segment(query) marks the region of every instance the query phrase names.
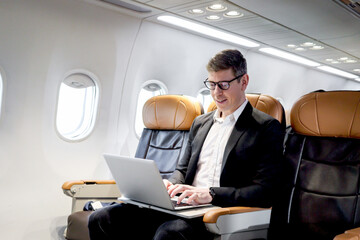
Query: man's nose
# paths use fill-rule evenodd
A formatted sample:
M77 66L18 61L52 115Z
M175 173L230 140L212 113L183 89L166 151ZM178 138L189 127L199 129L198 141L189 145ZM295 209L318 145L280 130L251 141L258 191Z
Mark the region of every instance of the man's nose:
M214 90L213 90L215 94L220 93L222 93L223 90L220 88L218 84L216 84Z

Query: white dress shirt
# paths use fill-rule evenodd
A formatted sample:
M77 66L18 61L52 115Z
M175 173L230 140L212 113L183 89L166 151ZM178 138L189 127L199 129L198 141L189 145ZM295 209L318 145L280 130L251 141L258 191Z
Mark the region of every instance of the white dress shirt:
M220 111L216 110L214 117L214 122L205 140L200 153L197 167L197 171L192 185L196 187L203 187L207 188L220 186L220 178L224 152L229 138L232 131L238 118L243 111L248 101L247 98L244 103L236 110L231 114L224 119L220 118Z

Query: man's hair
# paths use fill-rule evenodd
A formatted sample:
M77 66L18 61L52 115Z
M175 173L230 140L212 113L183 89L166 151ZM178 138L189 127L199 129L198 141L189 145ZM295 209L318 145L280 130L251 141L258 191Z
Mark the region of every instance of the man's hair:
M210 59L207 65L207 68L208 72L217 72L222 70L226 70L230 68L232 68L235 76L243 75L243 74L247 73L247 65L246 60L240 52L240 51L232 49L228 49L220 52Z

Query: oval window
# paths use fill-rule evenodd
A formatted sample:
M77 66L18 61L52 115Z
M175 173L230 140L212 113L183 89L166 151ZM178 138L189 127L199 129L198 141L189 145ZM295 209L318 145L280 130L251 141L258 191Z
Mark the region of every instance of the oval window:
M202 105L205 113L207 110L210 104L213 100L212 96L211 98L210 90L206 88L203 88L199 90L197 95L197 99Z
M155 96L167 94L168 91L166 85L161 82L157 80L149 80L144 83L138 95L136 114L135 121L135 131L138 138L140 137L144 127L142 116L142 110L145 103L150 98Z
M77 71L68 74L62 82L59 90L56 120L56 128L61 137L66 138L64 139L74 141L83 139L90 134L94 126L96 118L98 101L99 91L97 84L96 77L91 73L84 71Z

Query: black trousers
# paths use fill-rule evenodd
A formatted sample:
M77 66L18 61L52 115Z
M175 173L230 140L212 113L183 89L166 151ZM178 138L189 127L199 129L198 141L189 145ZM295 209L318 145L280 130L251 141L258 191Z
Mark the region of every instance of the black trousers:
M88 226L91 240L136 239L145 239L163 240L167 239L176 240L183 240L200 239L204 240L209 239L213 239L214 235L207 231L202 219L202 217L190 219L185 219L158 211L145 208L140 208L134 205L128 204L117 204L96 211L90 215Z

